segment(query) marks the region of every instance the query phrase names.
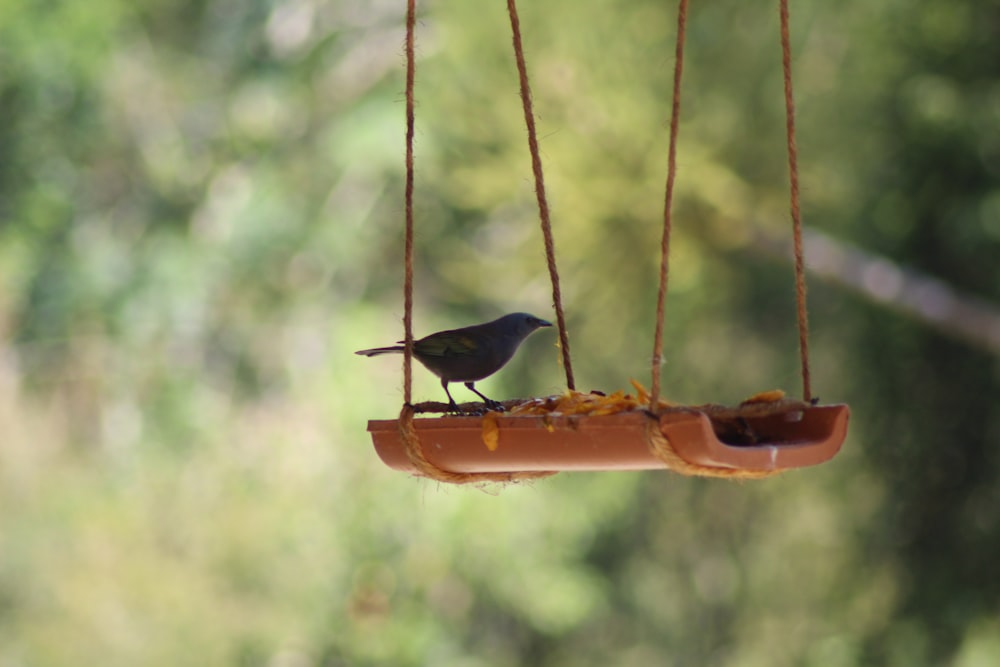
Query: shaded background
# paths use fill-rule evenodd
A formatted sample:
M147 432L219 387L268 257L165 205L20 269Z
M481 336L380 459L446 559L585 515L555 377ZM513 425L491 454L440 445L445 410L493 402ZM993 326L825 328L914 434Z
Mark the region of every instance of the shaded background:
M1000 365L1000 4L993 0L796 2L792 15L804 211L810 242L814 387L824 400L853 406L851 437L833 463L741 485L650 473L565 474L535 484L488 490L450 488L389 471L378 462L365 432L365 419L394 417L402 400L400 365L350 354L401 337L403 2L336 0L0 2L0 665L649 665L993 665L1000 662ZM649 374L675 18L672 2L552 0L520 7L580 388L618 389ZM776 6L720 0L691 6L664 374L665 395L676 400L731 402L772 386L798 391L792 274L783 246L789 229ZM506 15L502 4L439 0L421 8L417 93L417 334L478 321L512 310L551 313ZM553 334L535 334L505 371L481 385L489 396L543 395L563 389ZM416 397L440 399L437 381L419 368Z

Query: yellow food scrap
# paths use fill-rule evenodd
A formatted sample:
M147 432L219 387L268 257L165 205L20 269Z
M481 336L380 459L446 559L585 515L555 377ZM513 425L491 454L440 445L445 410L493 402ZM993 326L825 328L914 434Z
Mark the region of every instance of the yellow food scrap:
M510 413L514 415L547 415L551 416L590 415L608 415L637 409L644 406L637 399L620 391L607 395L597 392L586 393L575 391L568 391L561 395L533 399L514 407Z
M757 393L742 402L743 405L758 403L772 403L782 400L785 396L785 392L778 389Z
M809 404L803 401L786 397L784 391L776 389L755 394L736 407L714 404L692 405L684 406L661 398L654 413L661 414L678 411L703 413L710 420L717 437L728 444L754 445L769 441L769 431L761 430L755 420L784 414L787 420L809 408ZM530 399L513 406L508 414L512 416L541 416L544 427L551 433L556 427L555 417L600 416L648 410L651 397L649 391L640 383L632 378L631 384L636 393L636 397L621 390L610 394L594 391L587 393L569 390L562 394ZM497 449L499 440L498 413L488 412L483 421L483 441L492 452ZM577 420L569 419L568 427L573 428Z
M488 411L484 417L482 423L482 439L487 448L491 451L496 451L499 445L500 434L498 421L499 413L492 411Z
M643 385L633 378L629 380L631 384L637 393L639 402L648 404L650 397L649 393Z
M532 399L515 406L510 411L510 415L540 415L548 417L573 416L597 416L610 415L637 410L643 410L649 408L650 392L640 383L632 378L631 383L636 392L636 397L621 390L606 395L601 392L583 392L568 390L562 394ZM801 402L786 400L783 390L770 390L753 395L736 408L710 404L686 407L704 412L714 419L734 419L782 412L802 408ZM488 429L496 429L496 413L488 413L483 425L484 441L490 446L489 436ZM684 407L676 403L661 398L658 402L658 410L667 410ZM552 424L546 421L546 428L552 430ZM490 450L495 449L495 443Z
M643 385L633 378L630 382L637 392L638 396L638 401L643 407L648 406L651 398L651 394ZM660 398L658 402L658 408L669 408L678 407L678 403L662 398Z

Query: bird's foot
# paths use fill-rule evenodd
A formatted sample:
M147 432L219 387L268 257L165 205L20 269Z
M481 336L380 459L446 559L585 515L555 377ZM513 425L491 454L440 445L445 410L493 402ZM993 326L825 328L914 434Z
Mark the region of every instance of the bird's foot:
M502 403L490 399L486 399L484 403L488 411L505 412L506 409Z

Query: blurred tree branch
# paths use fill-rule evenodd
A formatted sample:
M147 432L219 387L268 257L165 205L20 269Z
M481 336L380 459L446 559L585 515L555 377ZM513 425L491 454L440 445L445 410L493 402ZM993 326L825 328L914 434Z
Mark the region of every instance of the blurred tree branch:
M965 293L942 280L814 229L806 229L803 234L809 272L830 282L850 288L872 301L884 304L950 336L1000 355L1000 307L988 301ZM791 245L783 238L759 232L753 237L753 246L769 255L792 260Z

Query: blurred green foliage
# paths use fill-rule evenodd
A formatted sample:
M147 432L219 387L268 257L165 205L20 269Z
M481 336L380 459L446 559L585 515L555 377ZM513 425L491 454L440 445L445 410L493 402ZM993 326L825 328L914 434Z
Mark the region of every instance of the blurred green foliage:
M593 665L706 664L733 666L992 665L1000 662L1000 584L993 571L1000 548L1000 369L995 351L967 344L877 301L816 280L811 284L815 387L826 401L848 401L855 412L850 440L834 462L764 482L735 484L648 473L567 474L531 485L485 490L449 488L390 472L376 460L364 420L393 416L401 400L399 367L350 354L400 337L403 119L402 2L291 0L0 2L0 665ZM1000 297L1000 4L994 0L849 2L796 2L792 17L805 220L809 227L930 274L995 306ZM520 7L580 388L618 389L649 374L676 7L648 0L553 1ZM754 240L789 233L780 57L775 7L721 0L691 5L667 328L666 394L677 400L731 402L772 386L797 389L792 270ZM549 295L504 6L443 0L423 6L418 36L416 333L420 334L520 310L548 313ZM553 394L563 387L552 337L537 335L482 391L500 396ZM417 397L441 398L436 380L420 370L414 379Z

